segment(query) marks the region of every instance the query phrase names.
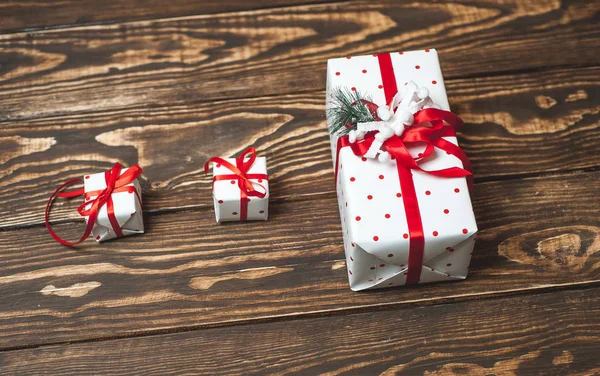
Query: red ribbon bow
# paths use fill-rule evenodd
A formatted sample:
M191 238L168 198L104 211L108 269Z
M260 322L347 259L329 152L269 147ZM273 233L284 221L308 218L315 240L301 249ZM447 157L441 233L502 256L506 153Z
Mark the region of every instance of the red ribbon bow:
M212 157L205 163L204 170L207 175L210 162L220 164L230 170L233 174L218 175L213 177L213 190L214 188L214 182L224 180L237 180L238 187L240 188L240 220L246 220L247 218L249 196L254 197L263 198L267 195L266 188L262 185L257 183L253 183L248 179L261 179L268 180L267 174L248 174L249 169L251 168L257 158L257 154L255 149L251 147L244 151L239 158L235 158L236 166L221 157ZM262 188L262 191L254 189L255 184ZM246 162L245 159L249 153L250 157Z
M456 136L456 131L463 125L463 121L452 112L433 108L421 110L414 114L414 124L400 136L393 135L384 141L383 145L397 164L401 165L405 168L418 170L438 177L467 177L470 187L472 183L471 164L463 149L441 137ZM454 167L438 170L424 170L418 163L434 153L434 146L444 151L448 154L455 156L463 163L464 168ZM341 148L348 146L352 149L354 154L362 157L369 149L375 138L376 131L366 133L363 140L354 143L350 143L348 136L339 137L337 145L337 153L338 157ZM422 143L426 145L424 151L415 158L409 152L406 146ZM376 112L378 106L369 102ZM337 166L335 176L337 183ZM422 126L430 123L432 126Z
M142 169L137 165L131 166L125 173L121 174L122 165L116 162L111 170L105 173L106 188L100 190L85 192L83 187L74 191L64 192L61 191L67 187L83 181L83 179L78 178L67 181L56 189L50 198L47 204L45 214L45 223L48 230L52 237L61 244L69 246L73 246L82 242L89 236L97 219L99 211L104 205L107 205L108 218L117 237L124 236L114 213L114 206L112 198L112 193L126 192L135 193L138 200L141 202L138 190L133 186L127 186L141 175ZM85 202L80 205L77 210L80 215L88 218L86 228L81 238L75 242L69 242L59 237L52 229L49 222L49 216L51 205L56 197L72 198L81 195L85 195Z

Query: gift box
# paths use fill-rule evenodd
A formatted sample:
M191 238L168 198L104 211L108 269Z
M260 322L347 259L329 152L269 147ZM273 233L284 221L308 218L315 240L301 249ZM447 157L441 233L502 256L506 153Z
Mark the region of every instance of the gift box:
M216 222L256 220L268 220L269 188L266 161L266 157L257 157L256 151L252 148L248 148L239 158L225 158L213 157L205 164L205 174L208 170L209 163L213 162L213 198L216 218Z
M470 165L464 153L458 146L455 131L463 124L459 117L450 112L437 52L432 50L401 52L334 59L327 61L327 118L330 131L337 192L350 286L354 291L428 282L466 279L477 228L469 195Z
M46 210L46 224L49 231L56 240L63 244L72 246L83 241L91 234L97 242L109 240L114 238L143 233L144 229L141 193L141 187L137 179L142 174L142 169L137 164L128 168L124 168L117 162L110 171L87 175L82 179L74 179L64 184L57 189L49 200ZM84 203L79 206L78 211L84 217L87 224L85 232L79 241L75 242L66 241L54 233L49 224L49 213L51 205L55 197L73 198L82 195L84 196ZM84 184L83 188L73 191L63 192L65 188L82 180Z
M109 240L118 237L143 233L144 229L141 193L141 187L136 177L133 181L121 185L117 183L110 196L110 200L104 205L99 208L98 215L93 227L91 233L95 240L99 242ZM85 200L87 204L86 209L90 208L95 199L107 189L107 183L110 178L109 174L105 173L95 173L97 174L86 175L84 179L84 190ZM126 175L128 169L124 169L120 171L120 176ZM90 217L86 215L85 220L89 222Z

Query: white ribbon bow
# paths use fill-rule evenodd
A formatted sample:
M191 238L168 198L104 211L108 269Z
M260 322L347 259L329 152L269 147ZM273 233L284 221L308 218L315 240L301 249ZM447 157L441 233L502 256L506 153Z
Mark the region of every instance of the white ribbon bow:
M389 106L385 105L378 107L377 114L382 121L365 122L357 124L357 130L351 130L348 135L351 143L362 140L367 132L374 131L379 131L375 135L373 142L369 149L363 156L367 158L375 158L379 154L378 159L382 162L390 161L390 156L388 152L381 149L385 141L394 135L401 136L407 126L411 126L414 122L414 114L424 108L440 108L434 104L429 96L429 90L425 87L420 87L412 81L406 84L402 93L398 92L394 97Z

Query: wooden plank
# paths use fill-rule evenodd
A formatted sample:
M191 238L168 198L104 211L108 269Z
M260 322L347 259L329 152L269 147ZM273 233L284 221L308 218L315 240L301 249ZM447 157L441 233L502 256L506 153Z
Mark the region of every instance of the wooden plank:
M225 1L205 0L201 1L173 0L169 1L168 6L164 1L152 0L109 0L100 2L91 0L66 0L58 2L49 2L29 0L16 0L0 5L0 32L13 32L18 30L91 23L109 23L123 21L130 21L157 18L178 17L203 14L209 14L306 4L323 3L323 0L271 0L267 3L257 0L231 0ZM330 0L326 2L334 2L340 0Z
M7 374L34 374L50 372L68 375L94 375L109 372L124 375L206 374L210 375L253 374L321 374L394 375L401 374L454 375L458 374L481 375L552 374L589 375L600 373L597 355L600 350L600 288L571 290L542 294L456 303L423 308L399 309L351 315L228 327L156 336L45 347L0 353L0 363Z
M439 49L446 78L474 77L501 72L599 65L600 32L595 17L600 9L600 2L574 1L562 7L559 1L539 3L528 0L512 0L498 4L480 0L458 2L363 2L306 6L182 18L31 32L0 36L0 115L3 120L169 104L185 104L218 100L321 90L325 87L324 75L326 60L332 57L434 47Z
M597 217L600 205L596 195L600 187L600 172L475 184L474 205L480 231L469 278L465 282L426 285L365 293L354 293L349 290L335 197L332 193L320 199L273 204L270 222L215 224L212 211L194 211L146 216L147 234L99 244L88 242L79 250L65 248L54 242L42 227L5 231L0 238L0 343L3 348L159 332L264 319L272 317L314 315L337 311L413 305L425 305L447 300L466 299L567 286L597 284L600 277L600 230ZM56 226L57 232L74 239L82 229L70 224Z
M164 107L146 110L123 110L90 114L82 114L5 123L0 132L0 228L41 223L43 210L50 193L62 182L72 178L109 169L116 160L128 165L138 162L144 169L144 205L147 212L181 208L210 208L210 177L203 176L202 165L212 155L236 155L252 144L267 157L272 184L272 200L279 201L332 192L333 173L323 108L324 94L320 92L286 96L226 101L215 104ZM486 180L565 170L594 168L600 165L600 114L600 67L573 71L565 70L523 75L496 76L471 80L452 80L447 82L452 107L467 121L459 141L472 160L476 178ZM69 206L57 205L53 219L75 218L79 215Z

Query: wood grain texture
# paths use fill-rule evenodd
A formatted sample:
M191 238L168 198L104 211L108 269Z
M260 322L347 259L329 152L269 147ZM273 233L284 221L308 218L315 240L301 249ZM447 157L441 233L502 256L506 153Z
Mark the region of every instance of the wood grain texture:
M525 296L465 302L422 308L399 309L351 315L249 325L156 336L67 345L60 345L0 353L0 361L6 374L35 374L48 372L72 375L94 375L108 372L123 375L169 375L192 374L221 375L243 374L248 375L326 374L331 375L390 375L417 374L432 376L467 375L527 375L531 374L572 375L591 375L600 373L597 355L600 350L598 335L600 328L600 288Z
M600 31L595 17L600 9L600 3L585 0L564 2L550 0L533 4L530 0L516 0L499 3L484 0L470 1L460 2L450 1L428 2L353 2L349 4L328 4L193 17L171 20L158 20L13 34L0 36L0 120L17 119L64 114L172 104L182 104L320 90L324 88L325 65L327 58L387 51L439 48L446 78L473 77L502 72L597 65L599 61Z
M148 110L123 110L90 114L79 114L6 123L0 130L0 204L0 228L42 223L45 203L50 194L61 182L91 173L108 170L116 160L128 165L139 163L143 168L144 207L146 212L192 208L211 208L210 178L203 175L203 163L213 155L234 156L252 144L267 158L272 190L271 200L303 199L333 191L333 173L324 114L324 93L319 92L276 97L225 101L218 104L162 107ZM473 162L475 177L482 181L557 171L595 168L600 166L600 68L569 70L447 81L452 107L467 122L458 140ZM78 218L73 205L59 201L53 214L53 220Z
M596 194L600 188L600 171L553 177L544 177L476 184L473 201L480 230L468 279L464 282L426 285L365 293L352 293L348 286L336 200L332 193L313 200L282 202L272 205L270 222L215 224L212 211L193 211L146 216L147 233L100 244L89 241L79 250L65 248L54 242L43 227L6 231L0 239L0 349L56 342L135 335L151 332L160 333L187 327L195 328L280 317L316 315L334 311L351 312L388 306L425 305L448 300L457 300L568 286L598 284L600 279L600 229L597 218L600 207ZM75 238L82 229L70 223L55 228L66 237Z
M0 5L0 357L0 374L186 374L422 374L426 375L599 374L600 230L598 223L600 179L600 30L597 26L600 3L582 0L484 0L392 2L299 0L164 2L132 0L38 2L15 0ZM433 47L439 49L452 108L467 121L460 142L473 161L477 180L472 199L480 230L468 281L356 293L349 290L324 119L324 75L326 58ZM65 248L54 242L40 222L48 194L63 180L107 169L116 161L143 166L146 234L98 244L90 240L78 249ZM234 155L251 145L268 158L272 195L270 222L214 224L209 178L201 173L203 162L212 155ZM78 202L61 200L52 217L57 231L69 239L77 238L84 226L73 210ZM26 30L55 25L51 30Z
M140 20L157 18L178 17L195 15L259 9L304 4L310 4L328 2L333 2L337 0L271 0L267 2L258 0L229 0L225 1L207 0L198 1L180 0L172 0L167 3L160 0L108 0L100 2L92 0L78 1L74 0L52 1L22 0L15 0L0 4L0 32L14 31L55 26L63 27L67 25Z

